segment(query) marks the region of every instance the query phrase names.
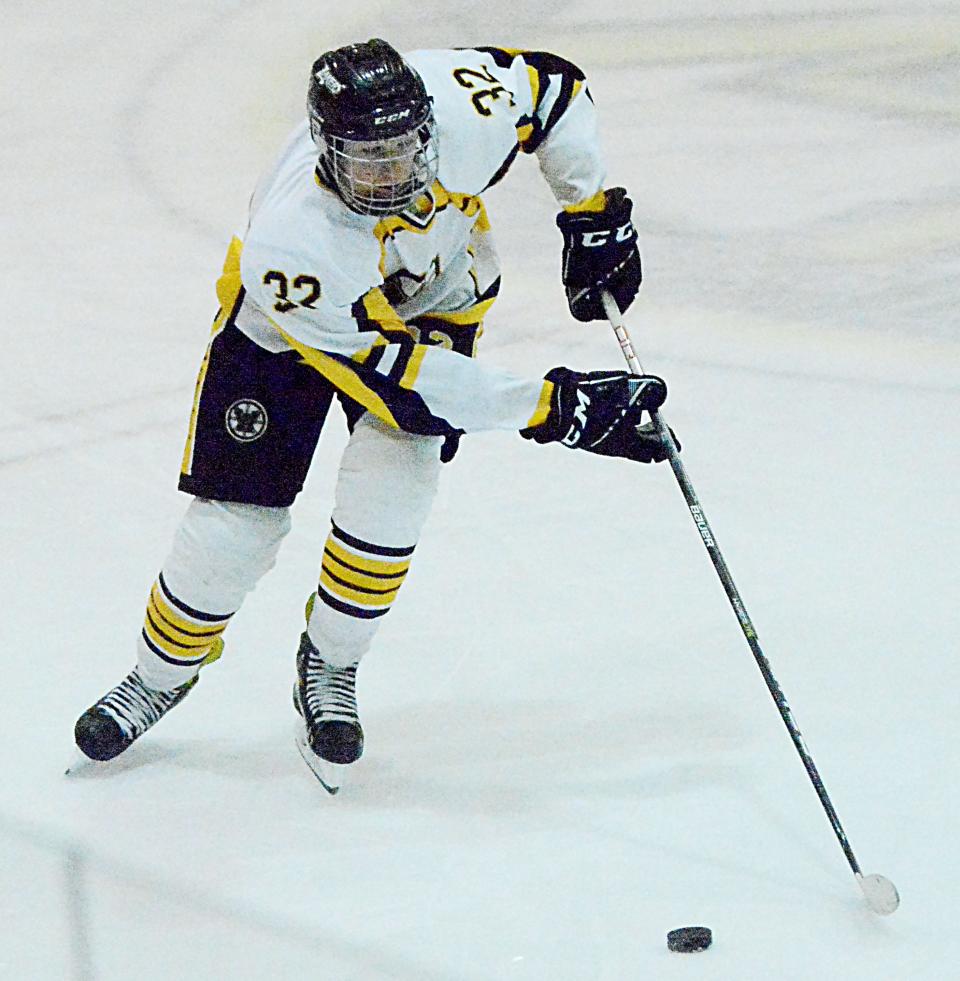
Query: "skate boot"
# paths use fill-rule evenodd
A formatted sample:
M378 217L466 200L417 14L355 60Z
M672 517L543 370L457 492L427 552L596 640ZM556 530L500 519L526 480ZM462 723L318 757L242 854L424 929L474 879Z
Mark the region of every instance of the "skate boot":
M357 664L342 669L325 663L304 630L297 656L298 678L293 691L294 706L304 721L297 738L298 747L305 761L329 793L335 794L342 784L346 768L361 756L363 749L363 731L358 718L355 689Z
M85 757L97 761L111 760L125 750L176 705L185 698L197 683L198 675L173 691L157 691L145 685L136 666L121 683L103 696L77 720L75 727L75 743ZM219 658L223 650L223 640L217 637L201 667Z

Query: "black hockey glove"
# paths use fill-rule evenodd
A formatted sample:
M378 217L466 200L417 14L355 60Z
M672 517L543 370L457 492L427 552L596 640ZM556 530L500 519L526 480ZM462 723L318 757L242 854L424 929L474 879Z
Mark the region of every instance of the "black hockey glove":
M626 311L636 296L642 280L641 260L637 242L637 234L631 220L632 203L623 187L606 190L606 205L602 211L562 212L555 218L564 238L561 273L571 314L579 321L605 320L605 315L600 296L601 289L609 289L622 313Z
M520 430L522 437L541 443L560 442L567 446L602 455L624 458L645 463L662 461L667 458L667 449L653 426L640 424L643 411L656 410L665 400L667 391L665 382L657 376L635 375L621 371L600 371L581 373L561 367L549 371L545 379L554 383L549 414L540 426Z

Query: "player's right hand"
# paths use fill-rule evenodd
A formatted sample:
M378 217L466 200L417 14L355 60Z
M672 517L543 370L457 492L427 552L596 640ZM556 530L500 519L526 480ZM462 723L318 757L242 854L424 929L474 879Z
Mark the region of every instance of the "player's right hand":
M543 424L520 431L522 436L540 443L559 442L566 446L602 455L624 458L640 462L659 462L668 458L667 448L655 428L643 420L642 413L654 411L663 404L667 393L666 383L657 376L635 375L622 371L600 371L581 373L560 366L549 371L545 380L553 384L548 415Z
M560 213L556 220L564 239L561 274L570 311L578 321L606 320L601 293L606 290L612 294L621 312L625 312L636 297L642 280L642 269L636 231L631 219L632 203L624 188L616 187L605 192L602 210L566 211Z

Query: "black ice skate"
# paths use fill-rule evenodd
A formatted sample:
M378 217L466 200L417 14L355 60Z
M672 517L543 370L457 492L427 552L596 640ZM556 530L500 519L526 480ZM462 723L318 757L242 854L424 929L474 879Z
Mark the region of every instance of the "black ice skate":
M82 754L89 759L101 762L110 760L119 755L189 694L196 684L198 676L172 691L157 691L145 685L136 666L117 687L112 689L80 716L75 726L75 741ZM202 666L210 663L219 657L223 649L223 641L217 637Z
M347 767L361 757L363 749L363 731L358 718L355 687L357 666L338 668L324 662L304 630L297 656L298 679L293 692L294 704L304 723L298 730L297 745L305 761L328 792L334 795L340 789Z

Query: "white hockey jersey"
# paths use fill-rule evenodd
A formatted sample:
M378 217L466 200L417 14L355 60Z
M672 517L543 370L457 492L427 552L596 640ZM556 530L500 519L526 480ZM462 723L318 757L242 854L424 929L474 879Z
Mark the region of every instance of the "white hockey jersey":
M431 189L403 214L383 218L354 214L323 182L317 169L318 155L306 121L295 129L253 195L246 235L232 242L218 287L221 306L214 331L230 322L268 351L295 350L334 385L391 426L427 435L536 425L546 417L550 386L480 364L472 357L481 322L500 284L481 193L502 178L519 152L536 153L543 173L560 206L602 207L603 170L594 108L581 70L553 54L492 48L415 51L404 56L421 76L433 101L439 148L439 175Z

